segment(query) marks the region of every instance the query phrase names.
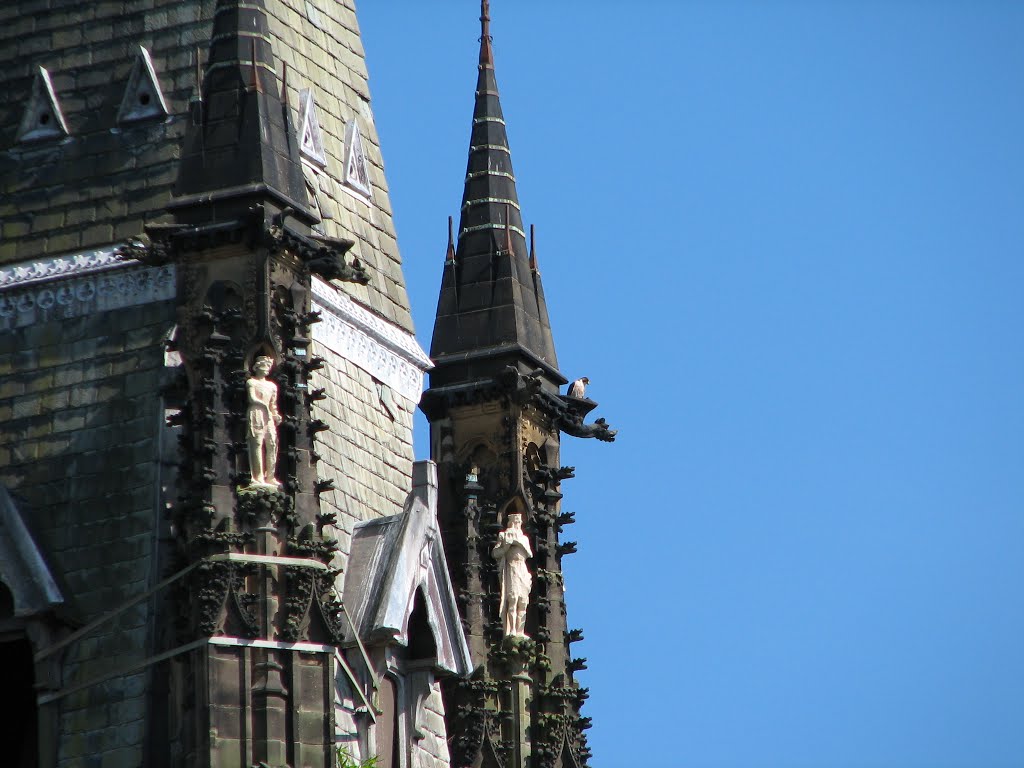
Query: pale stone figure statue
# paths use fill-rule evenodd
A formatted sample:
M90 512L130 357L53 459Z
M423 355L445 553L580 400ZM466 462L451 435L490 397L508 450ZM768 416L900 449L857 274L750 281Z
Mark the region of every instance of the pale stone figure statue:
M499 561L501 590L500 607L506 637L526 637L525 630L526 613L532 584L532 577L526 565L526 559L534 557L528 538L522 529L522 514L512 513L508 515L507 528L499 533L497 542L492 551L492 556Z
M255 359L253 376L247 379L248 408L247 413L247 431L249 462L253 485L267 485L276 487L281 485L274 476L278 452L277 445L277 426L282 422L277 406L278 389L276 384L266 378L273 366L273 360L265 355Z

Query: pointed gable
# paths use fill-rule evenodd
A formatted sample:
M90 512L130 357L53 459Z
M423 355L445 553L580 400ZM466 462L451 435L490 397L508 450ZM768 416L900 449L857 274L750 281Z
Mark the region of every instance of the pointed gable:
M395 643L408 647L410 639L410 621L419 600L424 610L436 650L435 666L448 672L465 675L471 672L472 666L449 575L436 514L437 500L437 469L433 461L420 461L414 465L412 491L401 514L359 523L354 529L346 574L343 598L361 638L368 643Z
M322 133L316 110L315 100L311 89L303 89L300 93L300 123L299 138L300 152L304 158L313 162L322 168L327 166L327 162Z
M168 109L150 54L147 49L140 45L137 51L136 58L122 99L117 118L117 123L125 123L149 119L167 117Z
M16 141L25 142L61 138L70 134L54 90L48 70L40 66L37 70L23 116L16 135Z
M357 120L354 115L346 127L345 155L346 159L345 168L345 184L367 197L372 197L372 191L367 160Z
M29 616L45 612L63 603L63 597L42 555L25 525L20 513L6 488L0 485L0 579L10 590L14 598L14 612L16 616Z

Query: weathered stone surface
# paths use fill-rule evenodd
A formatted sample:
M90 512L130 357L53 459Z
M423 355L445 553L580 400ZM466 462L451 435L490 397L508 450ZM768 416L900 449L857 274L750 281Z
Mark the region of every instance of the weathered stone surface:
M159 474L154 438L161 425L162 411L157 390L158 370L164 366L162 341L173 321L173 308L165 302L157 313L133 307L65 322L59 319L7 331L19 350L0 355L0 364L7 369L0 412L6 414L0 434L3 460L0 464L0 482L15 493L35 540L71 598L68 607L80 621L98 617L148 588L154 576L151 555L160 515L154 504ZM54 702L61 709L59 754L62 765L81 765L94 757L99 765L134 766L140 765L145 707L145 675L127 675ZM147 655L147 605L142 603L67 650L63 684L82 684ZM133 329L137 350L128 354L106 334L111 325ZM111 376L111 366L129 354L133 359L132 379Z
M0 154L0 182L0 263L110 244L141 232L143 222L162 217L174 182L189 102L195 86L195 48L209 42L214 4L200 0L180 0L168 6L157 0L81 3L56 2L34 18L21 0L16 24L0 25L0 89L8 96L0 106ZM403 282L378 138L369 105L366 68L353 7L340 3L324 4L312 18L305 0L267 0L270 28L278 75L286 62L293 126L301 88L313 88L328 161L318 193L326 235L356 239L352 253L377 273L367 287L347 283L344 290L388 319L411 331L411 316ZM71 133L65 142L13 143L35 70L41 64L49 69ZM134 62L127 45L143 45L149 50L172 117L119 127L115 117ZM373 184L370 200L343 185L346 124L358 121Z
M176 321L178 277L174 267L112 264L114 245L142 232L144 224L169 220L165 211L178 171L190 99L195 95L196 48L208 54L215 0L18 0L0 9L0 251L0 482L16 496L46 559L69 596L66 615L80 626L147 591L178 567L164 543L176 537L166 510L177 494L178 440L164 422L177 406L161 394L182 354L163 347ZM366 315L406 338L387 333L358 354L315 342L310 352L326 361L310 378L326 395L309 410L330 429L316 433L317 467L319 499L321 512L334 513L340 548L334 564L344 568L354 523L400 512L411 484L413 411L420 384L415 350L406 349L412 326L352 0L265 0L277 79L287 63L290 122L296 127L300 89L313 89L324 139L326 166L309 170L307 180L324 218L323 233L355 241L350 254L368 267L371 283L336 285ZM72 643L61 655L59 679L46 704L54 713L53 765L96 768L158 764L168 759L152 749L199 750L170 757L177 764L332 766L334 741L365 743L366 717L355 713L364 703L339 671L332 648L304 651L212 645L191 651L174 664L197 671L178 686L166 663L127 673L125 669L182 642L175 634L173 589L142 602ZM48 69L70 132L64 140L15 145L15 134L36 67ZM148 48L171 115L166 119L116 124L138 44ZM435 687L421 711L422 738L408 747L416 764L447 764L442 705ZM368 193L345 184L346 134L357 124L368 164ZM202 744L183 747L175 735L186 699L198 707ZM280 661L283 692L254 695L267 677L258 660ZM253 755L254 730L264 733L262 753ZM302 478L306 501L314 497L309 477ZM202 259L225 257L212 249Z

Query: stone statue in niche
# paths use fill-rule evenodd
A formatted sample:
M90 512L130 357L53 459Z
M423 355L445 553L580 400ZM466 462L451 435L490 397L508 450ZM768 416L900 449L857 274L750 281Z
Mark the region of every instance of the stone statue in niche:
M532 582L532 577L526 565L526 559L534 556L528 538L522 529L522 515L518 513L509 513L507 523L507 528L499 533L497 542L492 551L492 555L499 563L499 569L501 589L500 607L505 637L526 637L524 629Z
M277 407L278 386L266 378L273 366L273 360L265 355L256 359L253 366L253 376L247 379L246 385L248 401L247 416L247 441L252 485L279 487L280 483L274 476L278 454L277 439L277 428L281 421L281 417Z

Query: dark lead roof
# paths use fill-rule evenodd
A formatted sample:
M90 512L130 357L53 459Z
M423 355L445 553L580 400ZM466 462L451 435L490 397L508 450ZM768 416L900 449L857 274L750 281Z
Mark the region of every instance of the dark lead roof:
M308 203L295 132L288 124L288 117L281 98L282 86L278 79L264 0L218 0L202 91L201 104L195 104L192 124L187 129L180 173L171 206L200 205L206 215L222 215L217 205L209 206L209 198L245 198L254 194L274 197L279 206L290 206L304 212L308 211Z
M0 4L0 144L0 265L72 255L119 244L141 234L145 223L166 222L184 155L191 151L184 134L192 125L191 101L196 93L197 51L205 69L210 59L235 58L243 85L251 65L251 47L236 35L233 55L228 41L223 52L214 42L216 0L127 0L123 2L82 2L78 0L3 0ZM269 55L262 42L272 45L273 63L261 77L278 82L277 91L266 87L263 98L280 96L280 79L287 62L288 100L294 127L301 91L309 89L315 97L326 162L304 186L315 187L326 235L357 241L350 253L372 272L369 285L343 283L339 289L373 312L411 332L412 324L376 128L373 121L364 55L353 0L311 4L302 0L262 0L268 31L257 36L257 60ZM47 70L69 134L23 141L18 136L40 67ZM150 110L146 119L123 120L122 108L138 61L138 46L146 47L168 111ZM351 194L344 178L347 130L358 122L373 194ZM270 158L260 157L260 173Z
M557 370L557 360L539 271L531 265L496 79L489 27L489 2L482 0L479 70L467 169L455 259L446 258L430 354L438 366L431 374L432 387L489 378L509 364L543 368L552 382L566 381Z

